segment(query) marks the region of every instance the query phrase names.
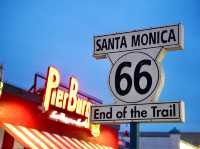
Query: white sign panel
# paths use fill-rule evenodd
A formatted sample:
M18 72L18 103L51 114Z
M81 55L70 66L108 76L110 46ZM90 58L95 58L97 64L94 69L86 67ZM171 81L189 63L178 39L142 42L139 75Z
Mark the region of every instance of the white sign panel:
M185 118L185 113L184 104L181 100L180 102L167 102L157 103L137 104L117 105L106 105L92 106L91 113L91 122L94 123L112 123L110 124L117 123L138 122L184 122Z
M115 98L116 99L126 103L136 103L141 102L145 100L151 96L156 90L159 83L160 75L160 73L159 68L155 60L149 55L145 53L141 52L132 52L124 55L119 58L113 66L110 72L109 79L109 85L112 93Z
M176 24L178 25L173 25L154 28L145 29L141 30L136 30L128 32L117 33L100 36L94 36L94 47L93 56L96 58L106 58L106 54L110 53L114 53L121 52L137 50L144 49L156 48L161 47L167 49L172 49L174 50L183 48L183 36L182 32L183 28L181 24Z

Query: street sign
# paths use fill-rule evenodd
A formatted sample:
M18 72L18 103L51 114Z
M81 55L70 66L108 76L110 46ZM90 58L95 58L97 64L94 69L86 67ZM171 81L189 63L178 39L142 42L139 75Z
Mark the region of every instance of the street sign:
M109 85L113 95L115 96L115 98L123 102L128 103L135 103L140 102L146 99L152 94L153 94L157 87L159 82L160 76L159 68L155 60L149 55L143 52L133 52L124 55L118 59L111 69L109 77Z
M157 122L161 123L162 122L184 122L185 120L185 112L184 103L181 101L177 102L162 102L156 103L136 104L115 105L104 105L92 106L91 113L91 122L94 123L108 123L112 124L117 123L140 122Z
M117 33L99 36L94 36L94 47L93 56L98 59L101 58L106 58L106 54L111 53L115 53L128 51L130 52L134 50L147 49L159 47L164 47L162 48L174 50L181 49L183 48L183 28L181 24L177 24L175 25L163 26L161 27L145 29L140 30L136 30L128 32Z
M167 50L175 50L183 48L183 28L182 24L175 24L177 25L172 25L154 28L145 29L141 30L136 30L128 32L110 34L101 36L94 36L94 50L93 54L95 58L108 58L112 65L110 72L109 79L108 83L113 96L113 100L115 104L129 103L142 103L157 102L164 83L163 75L163 71L162 67L161 62Z
M157 102L164 83L163 71L161 63L162 60L167 51L174 50L183 49L184 42L183 41L183 28L182 24L175 24L177 25L172 25L154 28L145 29L104 35L100 36L94 36L94 43L93 56L97 59L108 58L111 63L112 67L110 71L108 83L113 97L113 105L101 105L97 106L93 105L91 109L91 123L126 123L130 122L130 132L135 130L135 134L131 135L130 144L130 148L139 148L139 122L184 122L185 118L184 106L184 102ZM135 142L133 144L133 138Z

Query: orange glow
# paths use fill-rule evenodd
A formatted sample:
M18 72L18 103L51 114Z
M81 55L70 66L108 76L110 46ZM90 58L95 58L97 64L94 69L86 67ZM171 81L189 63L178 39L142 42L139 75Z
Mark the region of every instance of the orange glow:
M36 144L32 143L32 141L27 138L24 134L12 125L7 123L4 123L5 126L10 130L17 136L21 139L19 140L21 140L31 148L34 149L39 149L39 148Z
M51 95L52 89L57 88L60 82L60 76L58 70L53 67L49 67L48 69L47 80L46 84L46 88L44 96L44 109L46 112L49 108L49 104Z
M114 149L111 147L107 147L103 145L104 148L109 149Z
M100 124L91 124L91 133L94 137L98 137L100 134Z

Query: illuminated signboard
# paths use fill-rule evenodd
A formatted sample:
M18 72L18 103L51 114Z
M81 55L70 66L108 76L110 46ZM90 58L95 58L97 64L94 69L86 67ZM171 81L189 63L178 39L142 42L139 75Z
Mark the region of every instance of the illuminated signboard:
M78 96L78 89L79 87L77 79L73 77L70 77L69 88L69 90L64 90L60 88L59 89L60 79L60 75L59 71L55 68L53 67L49 67L48 70L44 97L43 98L43 102L44 112L50 111L50 107L55 107L53 108L59 109L59 111L55 110L51 111L49 118L53 120L61 122L65 124L69 124L74 125L80 127L86 128L91 130L91 134L95 135L93 136L97 136L100 134L98 125L91 126L90 123L90 111L92 103L86 98L82 98ZM77 118L71 117L70 117L66 114L69 113L69 112L75 114Z

